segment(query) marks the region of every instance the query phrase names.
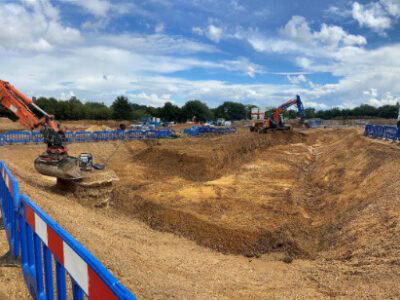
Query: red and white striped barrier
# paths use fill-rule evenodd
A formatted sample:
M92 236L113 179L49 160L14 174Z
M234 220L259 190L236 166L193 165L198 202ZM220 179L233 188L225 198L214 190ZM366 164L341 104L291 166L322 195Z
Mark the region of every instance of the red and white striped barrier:
M34 211L28 204L25 208L26 209L25 218L27 222L53 254L56 260L62 265L90 299L118 299L111 290L101 279L96 273L64 240L37 214Z

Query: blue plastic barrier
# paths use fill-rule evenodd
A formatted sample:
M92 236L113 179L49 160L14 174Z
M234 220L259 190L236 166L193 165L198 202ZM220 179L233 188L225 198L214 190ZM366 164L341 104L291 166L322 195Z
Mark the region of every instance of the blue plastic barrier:
M188 135L194 136L207 135L218 135L231 134L236 132L236 128L234 127L226 127L228 128L222 127L201 126L194 126L191 128L185 128L183 132Z
M0 190L2 215L11 253L15 258L20 259L23 273L28 289L33 299L55 299L67 299L67 294L71 293L74 300L83 300L85 295L90 299L136 299L133 295L87 250L55 222L25 195L20 195L17 182L3 161L0 161ZM72 285L69 293L66 275L70 277Z
M6 143L9 144L14 143L12 144L23 143L27 143L31 142L32 138L32 136L31 132L27 131L9 131L4 134Z
M70 143L77 142L96 142L100 141L123 140L136 140L150 138L168 138L176 135L175 131L172 129L161 129L159 130L122 130L100 131L90 132L86 131L70 132L66 132L66 141ZM7 144L38 143L43 143L43 135L37 131L10 131L0 135L0 146Z
M378 138L388 139L389 140L396 141L400 140L400 128L398 128L394 126L374 125L366 125L364 129L364 135L369 137Z
M18 183L5 164L0 160L0 170L1 174L0 179L0 192L1 202L2 216L4 227L6 231L7 238L10 248L10 250L14 257L18 257L19 252L19 231L17 227L18 212L19 198L19 188Z

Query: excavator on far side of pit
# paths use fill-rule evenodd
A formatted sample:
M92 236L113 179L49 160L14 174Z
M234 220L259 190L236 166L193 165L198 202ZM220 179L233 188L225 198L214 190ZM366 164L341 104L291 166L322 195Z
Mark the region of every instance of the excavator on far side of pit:
M73 157L68 155L66 144L66 138L65 133L60 127L59 123L55 120L54 116L47 113L34 103L31 99L27 97L8 82L0 80L0 106L4 107L16 117L21 125L30 130L40 130L47 145L46 151L38 156L34 161L34 167L40 174L57 178L57 180L80 180L85 178L88 172L94 169L101 170L106 166L100 164L94 164L91 153L83 153L78 157ZM43 115L40 119L34 112L34 110Z
M251 127L250 126L250 131L254 132L265 133L270 130L290 130L292 127L285 125L284 121L282 117L282 113L295 104L297 107L297 115L299 119L301 124L304 124L305 114L303 104L299 95L294 98L289 100L277 107L273 113L269 116L265 116L263 120L255 120Z

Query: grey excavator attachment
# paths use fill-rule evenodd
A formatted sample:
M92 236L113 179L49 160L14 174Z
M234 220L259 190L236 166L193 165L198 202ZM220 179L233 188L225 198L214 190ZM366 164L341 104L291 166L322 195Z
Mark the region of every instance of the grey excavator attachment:
M114 171L110 170L105 170L105 166L103 164L93 163L93 158L91 154L87 153L82 153L78 158L65 155L61 156L50 156L46 154L41 155L35 159L34 164L35 169L41 174L47 176L55 177L59 180L64 181L72 181L85 186L97 186L103 183L111 183L118 180L118 179Z
M35 169L42 175L54 177L65 180L75 180L82 179L83 177L78 158L73 157L65 155L55 158L50 157L45 155L41 155L35 159L34 164Z

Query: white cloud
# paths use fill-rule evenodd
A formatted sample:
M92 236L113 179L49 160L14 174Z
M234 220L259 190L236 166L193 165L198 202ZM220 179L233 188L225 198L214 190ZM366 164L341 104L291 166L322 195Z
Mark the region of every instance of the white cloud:
M311 30L305 18L301 16L293 16L285 26L281 29L281 33L283 36L293 40L309 42L312 41L313 37Z
M109 1L105 0L86 0L82 1L76 0L60 0L63 2L82 7L83 9L97 17L105 17L111 8L111 4Z
M72 91L68 91L70 92L61 92L59 96L59 99L63 100L67 100L71 99L71 98L76 96L74 92Z
M164 30L164 23L158 23L155 27L155 33L162 33Z
M303 82L307 82L307 80L305 76L303 75L305 74L295 75L289 75L289 74L286 76L288 81L293 84L299 84Z
M136 94L128 94L129 98L136 103L141 104L154 106L158 107L163 106L165 102L172 102L173 104L173 100L170 99L171 95L167 94L159 95L154 93L150 94L148 94L144 92Z
M208 25L206 35L209 39L213 41L218 43L220 41L222 33L222 29L219 27L212 25Z
M177 54L204 53L212 53L220 51L215 46L198 42L178 36L167 35L162 33L148 35L135 33L126 33L124 34L115 34L111 35L107 34L103 34L95 37L92 42L99 45L112 45L115 47L138 53L163 54Z
M312 63L313 62L309 59L305 57L297 57L295 61L296 64L304 69L309 69Z
M392 21L386 13L382 6L378 3L374 3L368 6L368 8L361 4L357 2L353 3L352 14L353 17L358 23L361 27L368 27L376 31L381 32L391 27L392 25Z
M384 8L388 13L390 15L397 18L400 17L400 2L397 0L380 0L380 2Z
M378 90L373 88L369 89L371 90L364 91L363 95L364 94L366 99L366 103L374 106L391 105L396 105L399 101L400 103L400 97L398 96L393 96L391 92L386 92L382 95L379 95Z
M264 68L262 66L251 63L247 58L241 57L235 60L225 61L221 62L221 67L226 69L230 71L240 71L252 78L255 77L256 74L260 74L265 72Z
M202 28L197 26L192 28L192 31L197 34L203 36L205 36L212 41L217 43L221 40L223 31L224 30L220 27L216 26L212 24L211 24L206 27L207 28Z
M230 4L233 9L233 10L240 11L246 11L245 5L244 7L242 4L240 4L238 0L231 0L230 3Z
M308 44L324 46L325 47L336 48L340 46L364 45L367 43L365 38L360 35L355 35L349 34L341 28L342 27L329 25L322 23L320 31L316 31L312 32L310 28L308 23L304 17L300 16L293 16L291 20L280 31L283 37L301 44Z
M337 16L341 18L350 17L351 17L352 13L352 11L341 7L340 8L334 5L331 5L325 12L325 14L331 17L333 16L333 17Z
M51 5L47 0L23 2L24 5L14 4L8 4L0 5L0 47L13 50L17 49L27 51L32 50L42 52L52 50L55 46L64 45L71 43L78 43L82 41L82 37L80 32L73 28L65 26L60 22L58 10Z
M290 53L292 60L297 66L301 67L303 72L314 72L329 73L339 79L337 83L322 84L316 84L300 74L286 76L288 81L295 86L305 83L300 93L307 96L308 103L321 101L335 105L350 105L355 106L364 102L374 105L380 105L390 103L394 103L398 100L395 95L400 95L400 88L397 84L400 80L400 43L374 49L367 49L363 47L367 41L363 36L350 34L344 31L342 27L322 24L319 31L313 31L304 17L294 16L280 31L281 37L275 38L266 38L256 30L250 30L246 32L240 32L235 35L236 38L247 40L252 47L258 52L284 54ZM363 92L372 89L380 91L379 95L366 97Z
M310 57L317 57L332 58L339 49L346 47L357 47L365 45L367 42L364 36L349 34L342 27L322 24L319 31L312 31L308 23L304 17L300 16L293 16L284 27L279 30L279 37L267 38L257 30L247 30L239 29L235 34L229 36L234 38L247 41L257 52L274 53L282 54L293 53L303 54L301 58L294 58L294 60L299 60L303 64L311 64Z

